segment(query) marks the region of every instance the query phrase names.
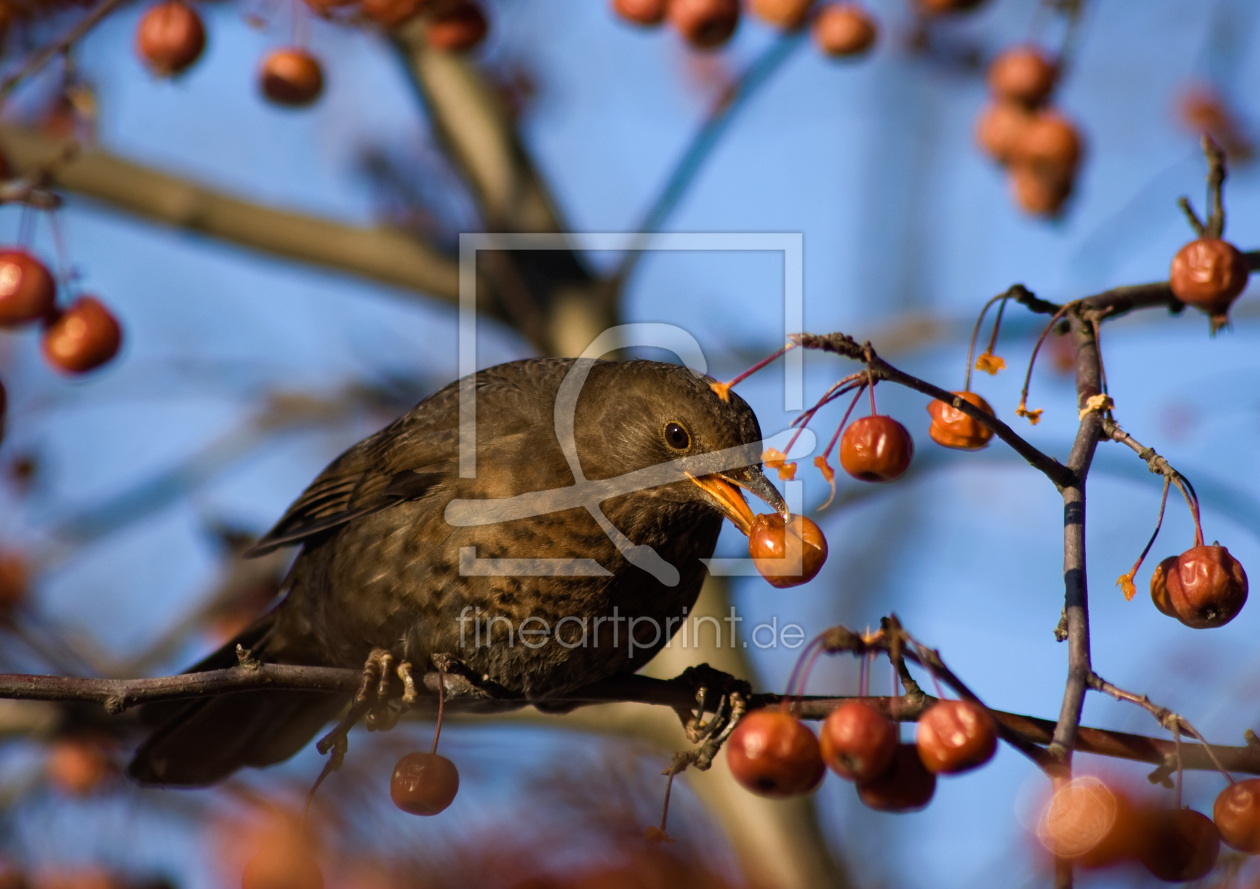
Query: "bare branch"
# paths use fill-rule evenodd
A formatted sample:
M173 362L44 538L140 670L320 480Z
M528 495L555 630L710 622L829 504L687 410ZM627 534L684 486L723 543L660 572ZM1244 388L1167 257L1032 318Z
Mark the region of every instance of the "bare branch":
M458 299L458 261L432 249L403 232L388 228L362 228L304 214L259 205L167 173L118 158L102 150L85 150L78 157L57 166L50 184L157 223L201 233L259 251L399 286L421 295L453 303ZM17 126L0 127L5 150L18 172L43 168L64 149L64 144Z
M103 0L84 16L61 38L41 48L17 71L0 82L0 103L8 98L23 81L39 71L58 55L67 52L92 29L111 13L122 5L126 0Z

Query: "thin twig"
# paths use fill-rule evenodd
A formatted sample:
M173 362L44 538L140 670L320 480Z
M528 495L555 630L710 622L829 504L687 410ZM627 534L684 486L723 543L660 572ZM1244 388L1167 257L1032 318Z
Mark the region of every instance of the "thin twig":
M25 80L40 70L55 57L66 52L101 21L116 9L123 5L126 0L103 0L77 22L75 26L59 39L41 49L22 65L20 69L0 82L0 102L4 101Z

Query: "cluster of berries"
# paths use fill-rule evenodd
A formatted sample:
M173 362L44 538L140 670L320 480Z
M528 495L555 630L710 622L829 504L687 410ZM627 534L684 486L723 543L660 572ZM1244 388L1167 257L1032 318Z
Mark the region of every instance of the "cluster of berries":
M1045 216L1056 216L1072 191L1084 144L1077 128L1068 118L1048 105L1060 74L1058 65L1036 46L1020 45L1008 49L999 54L989 67L987 79L991 94L990 104L982 111L977 124L976 137L981 149L1008 170L1011 189L1016 203L1028 213Z
M809 26L817 48L827 56L838 58L861 56L874 45L878 36L878 24L860 3L851 1L817 3L813 0L746 0L747 11L768 25L786 31L793 31ZM668 22L684 40L697 49L712 49L722 46L734 35L741 18L740 0L612 0L613 11L625 21L642 26L653 27ZM968 10L978 5L983 0L914 0L918 11L927 14L945 14Z
M1231 783L1215 799L1212 819L1190 808L1162 806L1150 801L1136 802L1133 795L1097 777L1080 777L1056 790L1037 825L1038 838L1049 851L1086 869L1109 867L1127 861L1141 863L1154 877L1167 882L1184 882L1204 878L1216 864L1221 842L1248 855L1260 854L1260 778Z
M18 248L0 249L0 329L14 329L37 323L43 327L42 350L46 361L58 370L70 374L82 374L97 368L111 360L119 349L122 337L121 326L103 303L92 296L80 296L64 309L56 305L57 285L49 269L28 251Z
M425 21L425 39L428 45L441 51L467 51L481 43L488 31L488 21L481 7L470 0L306 0L307 6L322 17L342 16L343 9L391 30L421 15ZM204 22L193 6L183 0L162 0L143 14L136 33L136 53L156 76L172 77L187 71L201 56L207 43ZM314 103L323 92L325 79L321 63L313 53L301 47L284 47L269 52L262 61L258 74L260 90L267 99L279 105L302 107Z
M908 812L924 808L934 795L937 775L963 773L990 761L997 748L997 724L986 709L974 701L940 700L920 717L915 744L900 743L898 727L873 705L861 699L851 699L834 710L823 723L820 739L786 708L757 710L744 717L727 741L728 765L737 781L752 792L768 797L788 797L810 792L820 784L827 767L844 779L855 783L860 800L871 809L888 812Z

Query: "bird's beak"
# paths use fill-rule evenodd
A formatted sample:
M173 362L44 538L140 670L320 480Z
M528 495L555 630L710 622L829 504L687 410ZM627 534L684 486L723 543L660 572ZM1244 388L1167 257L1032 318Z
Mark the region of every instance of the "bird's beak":
M784 517L789 517L788 508L780 493L756 466L747 466L738 469L696 477L688 473L689 479L703 490L707 498L746 536L750 533L754 515L745 500L740 488L747 490L755 495Z

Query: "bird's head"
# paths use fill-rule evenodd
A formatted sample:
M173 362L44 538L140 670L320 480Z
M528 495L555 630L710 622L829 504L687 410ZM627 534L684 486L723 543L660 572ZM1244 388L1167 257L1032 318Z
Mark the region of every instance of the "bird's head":
M643 492L655 498L673 502L699 502L719 511L747 535L754 516L740 489L753 493L780 514L787 515L786 502L761 471L761 432L757 418L747 403L734 392L722 399L711 385L713 380L680 366L648 361L596 362L578 400L574 435L583 472L588 479L611 479L633 473Z

